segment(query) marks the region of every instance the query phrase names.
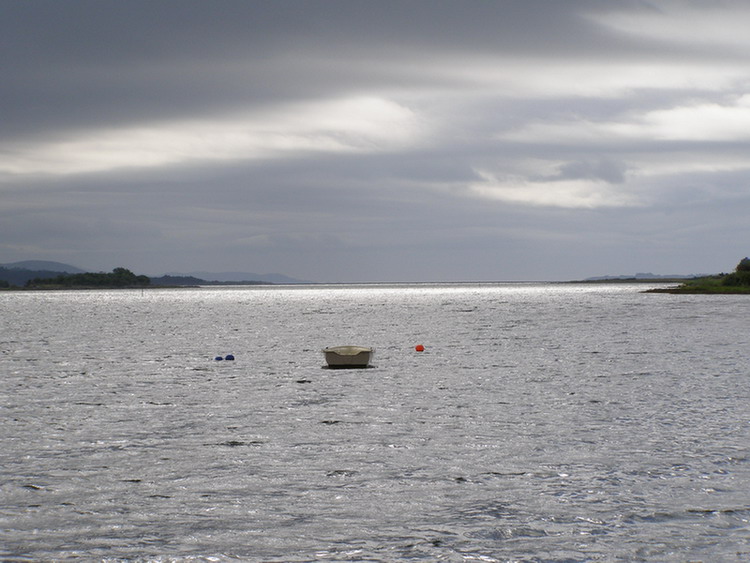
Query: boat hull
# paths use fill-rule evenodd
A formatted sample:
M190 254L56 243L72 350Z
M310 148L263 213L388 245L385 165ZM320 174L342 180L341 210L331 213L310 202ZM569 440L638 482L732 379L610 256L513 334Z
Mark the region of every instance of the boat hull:
M356 346L337 346L335 347L328 347L323 350L326 362L329 368L339 369L354 368L367 368L375 351L371 348Z

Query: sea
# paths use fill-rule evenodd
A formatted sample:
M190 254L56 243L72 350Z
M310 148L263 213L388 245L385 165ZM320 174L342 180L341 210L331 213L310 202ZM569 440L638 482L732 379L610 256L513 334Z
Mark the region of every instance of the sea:
M679 295L643 292L659 284L479 283L204 287L179 289L0 292L0 561L311 562L340 561L517 562L750 562L750 297L739 295ZM374 346L373 364L366 369L328 370L321 349L337 345Z

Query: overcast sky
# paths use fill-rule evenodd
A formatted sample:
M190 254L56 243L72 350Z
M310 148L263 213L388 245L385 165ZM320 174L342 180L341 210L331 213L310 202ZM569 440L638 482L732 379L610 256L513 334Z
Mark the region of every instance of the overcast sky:
M211 0L0 0L0 263L34 259L54 260L101 272L121 265L139 274L203 271L277 272L318 282L567 280L607 274L729 272L750 250L750 5L746 0L401 0Z

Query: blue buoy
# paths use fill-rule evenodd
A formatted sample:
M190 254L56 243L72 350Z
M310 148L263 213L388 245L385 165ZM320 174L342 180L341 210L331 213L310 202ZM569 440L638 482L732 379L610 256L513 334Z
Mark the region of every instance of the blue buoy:
M221 361L224 359L220 356L216 356L215 359L215 361Z
M228 354L225 358L225 360L230 361L236 360L235 359L234 355L230 354Z

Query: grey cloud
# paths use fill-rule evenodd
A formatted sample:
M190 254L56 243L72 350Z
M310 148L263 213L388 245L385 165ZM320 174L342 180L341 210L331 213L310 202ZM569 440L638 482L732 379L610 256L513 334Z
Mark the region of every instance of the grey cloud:
M607 273L716 271L729 268L745 255L748 167L742 164L748 140L685 141L641 137L631 132L647 112L689 105L691 100L737 100L750 75L745 61L727 44L706 42L686 47L684 42L623 32L601 22L613 10L642 15L660 9L659 4L632 0L606 4L598 0L400 1L329 0L272 2L153 0L72 0L68 2L5 2L0 20L0 53L4 62L0 96L0 161L11 157L66 160L50 149L33 154L41 140L68 151L88 131L108 131L115 148L128 128L170 129L160 139L177 144L185 130L173 125L192 120L222 120L222 127L248 112L259 120L278 113L281 124L262 140L282 144L292 136L310 142L346 138L346 123L337 131L336 115L300 133L290 125L298 114L279 110L283 103L373 97L412 113L416 134L398 144L387 130L375 141L333 150L280 149L258 157L205 158L192 156L148 167L137 161L81 173L56 173L51 165L26 175L6 171L0 179L0 262L37 258L59 259L99 270L121 265L152 274L194 269L273 271L320 281L467 279L567 279ZM484 170L506 182L489 190L567 189L571 194L605 182L614 194L632 194L640 206L565 207L546 197L545 205L477 195L472 189ZM521 141L508 135L536 127L558 126L558 137L539 135ZM96 141L88 141L82 158L98 158ZM731 109L743 120L744 106L738 102ZM225 126L216 136L242 134ZM201 129L190 129L195 143L201 143ZM354 131L364 138L375 122ZM717 10L737 8L731 1L717 5Z
M40 130L50 123L65 127L106 122L124 122L136 115L143 120L167 117L185 112L208 112L268 101L367 88L439 86L440 59L447 53L464 60L501 54L558 57L570 52L603 54L608 42L580 14L581 9L593 9L598 3L590 1L567 2L506 0L499 2L375 2L332 0L313 2L236 2L76 0L70 3L38 2L5 3L0 29L4 76L3 96L15 109L3 114L4 131Z
M565 179L600 179L612 184L620 184L625 183L627 167L624 163L614 161L607 159L601 159L594 161L573 161L560 166L558 174L550 179L554 180Z

